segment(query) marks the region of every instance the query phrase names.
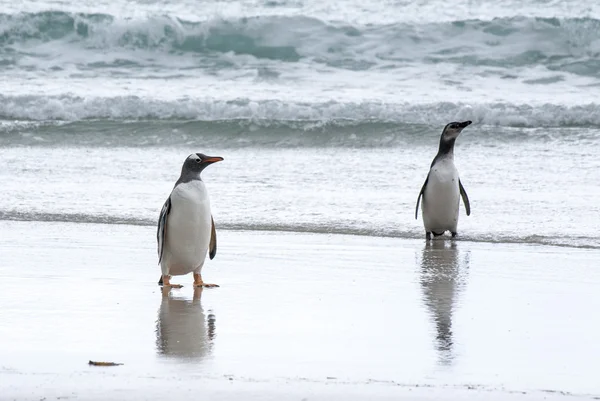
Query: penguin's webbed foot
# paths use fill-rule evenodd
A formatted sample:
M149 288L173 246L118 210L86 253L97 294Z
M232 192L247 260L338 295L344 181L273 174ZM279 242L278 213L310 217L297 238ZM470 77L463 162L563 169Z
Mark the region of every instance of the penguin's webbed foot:
M159 285L160 285L164 288L182 288L183 286L184 285L178 284L171 284L170 281L170 276L166 275L163 275L159 281Z
M427 241L431 240L431 232L426 232L426 239Z
M211 288L215 288L220 286L216 284L214 284L204 283L200 274L194 273L194 287Z
M200 288L215 288L220 287L220 286L216 284L204 283L205 282L197 283L195 281L194 286L195 287Z

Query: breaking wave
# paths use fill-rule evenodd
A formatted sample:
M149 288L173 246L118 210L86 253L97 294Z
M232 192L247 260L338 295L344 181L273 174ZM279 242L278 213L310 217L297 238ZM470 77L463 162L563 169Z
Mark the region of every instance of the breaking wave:
M246 18L191 21L167 15L123 18L101 13L92 14L57 11L0 15L0 65L16 64L21 56L36 57L35 44L61 44L60 54L102 50L107 55L106 64L95 59L88 67L105 67L107 63L115 63L121 67L136 67L145 62L158 62L135 56L138 49L164 54L163 60L174 55L191 55L209 60L223 54L249 55L259 59L287 62L297 62L303 59L336 67L357 70L376 68L396 68L398 64L420 62L431 64L446 63L509 68L541 64L552 70L587 76L600 76L600 20L589 18L538 18L526 17L496 18L492 20L466 20L438 23L412 24L406 23L355 25L329 22L306 16L259 16ZM46 47L38 51L46 59L59 55L48 54ZM118 59L109 54L113 51L120 53ZM80 63L82 57L74 57Z
M523 104L494 103L471 105L464 103L445 102L425 104L366 102L336 102L312 103L304 102L290 103L277 100L256 101L240 99L230 101L189 99L166 101L140 98L135 96L107 98L83 98L68 96L0 96L0 120L61 121L106 120L142 120L245 121L264 126L301 122L308 128L341 121L350 122L364 122L445 125L448 121L469 119L479 124L509 127L600 127L600 104L569 106L554 104L535 106Z

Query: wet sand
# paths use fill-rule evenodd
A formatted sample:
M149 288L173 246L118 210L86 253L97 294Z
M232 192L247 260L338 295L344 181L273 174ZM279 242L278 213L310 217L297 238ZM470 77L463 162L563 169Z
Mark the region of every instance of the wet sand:
M260 400L459 399L504 400L599 399L600 311L600 251L594 250L528 245L438 241L429 247L421 240L314 234L220 231L218 256L204 267L204 281L220 284L221 288L193 291L191 275L173 279L185 287L164 294L156 284L160 274L156 263L155 228L142 226L0 221L0 278L4 284L0 296L0 400L71 399L75 400L168 399ZM122 367L89 367L88 360L120 362Z

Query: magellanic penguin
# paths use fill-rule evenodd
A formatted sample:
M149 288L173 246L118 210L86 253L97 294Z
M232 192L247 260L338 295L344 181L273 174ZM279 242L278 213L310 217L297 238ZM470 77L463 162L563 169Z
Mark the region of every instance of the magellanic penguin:
M451 122L445 126L440 139L439 150L431 164L429 173L418 196L415 213L415 220L418 215L419 203L422 196L422 214L427 240L431 239L431 233L435 236L441 235L446 231L451 231L452 237L456 237L459 212L459 204L461 195L464 202L467 216L470 216L470 205L468 196L460 180L459 175L454 163L454 144L461 131L473 122L465 121L463 122Z
M179 288L183 286L169 283L172 275L183 275L193 272L195 287L218 287L218 285L204 283L201 276L201 271L208 251L211 260L215 257L217 249L217 238L208 195L206 187L200 176L202 171L212 163L222 161L223 157L213 157L198 153L189 156L183 163L181 174L168 198L162 208L158 222L157 236L159 264L161 265L162 275L158 284L167 287Z

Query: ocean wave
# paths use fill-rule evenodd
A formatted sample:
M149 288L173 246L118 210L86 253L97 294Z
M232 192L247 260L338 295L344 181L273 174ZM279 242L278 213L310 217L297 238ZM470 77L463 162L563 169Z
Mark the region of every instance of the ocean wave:
M232 19L214 19L197 22L165 15L130 19L119 18L109 14L93 14L47 11L38 13L0 14L0 65L18 62L19 54L36 55L32 45L59 42L65 46L82 50L119 50L120 58L110 61L122 67L136 66L145 60L136 58L135 51L143 49L168 55L185 54L199 56L209 59L224 53L253 56L258 59L294 62L304 59L341 68L359 70L374 68L389 68L399 64L419 62L430 63L447 63L508 68L541 64L553 70L589 76L600 76L600 20L589 18L542 18L520 17L418 24L400 23L380 25L353 25L329 22L306 16L261 16ZM123 49L130 50L129 59L121 53ZM107 64L95 61L94 67ZM40 49L44 57L53 57ZM81 63L81 57L74 58Z
M261 231L345 235L367 236L422 240L424 236L422 230L414 230L410 231L377 229L338 225L300 224L287 223L277 224L268 223L264 224L242 224L220 223L218 229L242 231ZM48 222L98 224L132 225L141 226L156 226L156 221L151 219L75 213L71 214L32 212L4 211L0 210L0 220L38 222ZM539 245L586 249L600 249L600 245L596 237L562 237L535 235L529 235L520 237L514 236L492 235L488 234L482 235L461 235L459 240L472 242Z
M476 104L445 102L426 104L369 102L337 102L311 103L305 102L289 103L276 100L254 101L247 99L239 99L230 101L187 99L172 101L161 101L133 96L84 98L69 96L0 96L0 120L59 121L75 121L99 119L108 120L139 120L246 121L262 127L280 124L295 124L299 122L308 130L332 123L351 124L363 122L445 125L448 121L469 119L481 125L512 127L600 127L600 104L571 106L548 104L537 106L500 103Z
M250 147L273 148L296 148L303 147L316 148L382 148L431 146L431 134L438 135L444 125L409 124L388 122L339 120L326 122L308 121L237 120L205 121L114 121L92 120L73 122L21 122L0 124L0 147L5 146L65 146L110 148L117 147L187 147L194 146L237 149ZM476 134L469 137L468 146L487 146L500 143L538 143L544 146L557 142L579 146L595 146L599 137L597 128L575 128L541 129L506 128L491 126L476 126Z

